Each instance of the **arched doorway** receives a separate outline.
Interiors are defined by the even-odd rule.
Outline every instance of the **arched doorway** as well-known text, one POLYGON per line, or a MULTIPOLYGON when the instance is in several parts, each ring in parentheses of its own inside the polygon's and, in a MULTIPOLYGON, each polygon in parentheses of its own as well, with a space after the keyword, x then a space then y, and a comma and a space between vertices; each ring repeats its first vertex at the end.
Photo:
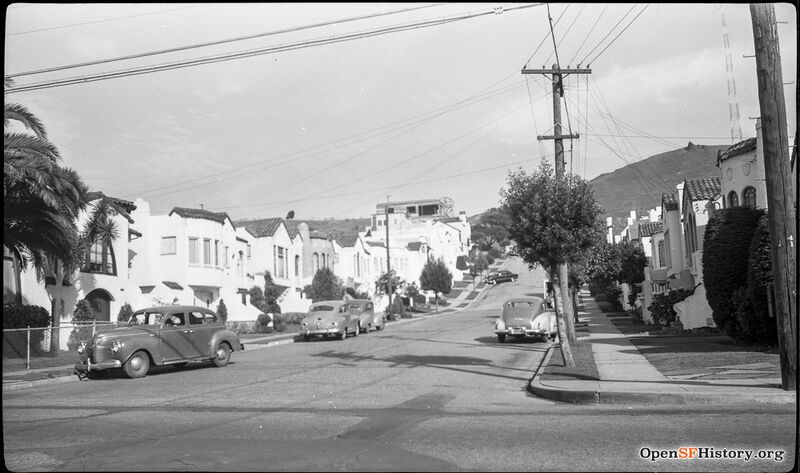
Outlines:
POLYGON ((111 322, 111 302, 113 298, 105 289, 95 289, 88 294, 84 299, 89 302, 95 319, 97 321, 111 322))

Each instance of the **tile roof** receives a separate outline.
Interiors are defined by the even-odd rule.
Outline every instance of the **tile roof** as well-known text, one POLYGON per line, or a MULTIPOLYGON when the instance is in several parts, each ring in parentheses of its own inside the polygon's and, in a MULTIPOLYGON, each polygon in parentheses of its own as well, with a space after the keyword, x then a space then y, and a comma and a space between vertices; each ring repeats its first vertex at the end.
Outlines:
POLYGON ((666 210, 678 210, 679 208, 677 193, 662 193, 662 207, 666 210))
POLYGON ((719 176, 711 178, 707 177, 705 178, 686 179, 684 189, 690 201, 707 200, 711 200, 720 195, 721 193, 721 184, 719 176))
POLYGON ((268 218, 270 219, 248 220, 238 221, 234 224, 238 226, 243 225, 253 236, 258 237, 273 236, 284 219, 279 218, 268 218))
POLYGON ((407 244, 407 248, 412 251, 419 251, 421 246, 422 246, 422 242, 416 241, 412 241, 407 244))
POLYGON ((354 247, 359 238, 359 234, 345 234, 336 238, 336 241, 343 247, 354 247))
POLYGON ((367 241, 366 244, 372 247, 385 247, 384 243, 383 242, 367 241))
POLYGON ((97 191, 89 192, 84 195, 89 203, 95 200, 102 199, 110 203, 114 210, 116 211, 131 223, 133 223, 133 220, 129 214, 137 208, 133 202, 126 200, 105 195, 103 192, 97 191))
POLYGON ((724 152, 719 152, 717 162, 718 163, 727 159, 747 152, 756 149, 757 143, 757 138, 750 138, 734 144, 727 148, 724 152))
POLYGON ((170 211, 169 215, 175 213, 184 218, 192 218, 205 219, 222 223, 226 220, 231 220, 227 213, 223 212, 213 212, 202 209, 196 209, 175 207, 170 211))
POLYGON ((661 222, 639 222, 639 233, 640 237, 649 237, 656 233, 659 233, 663 231, 663 227, 661 222))

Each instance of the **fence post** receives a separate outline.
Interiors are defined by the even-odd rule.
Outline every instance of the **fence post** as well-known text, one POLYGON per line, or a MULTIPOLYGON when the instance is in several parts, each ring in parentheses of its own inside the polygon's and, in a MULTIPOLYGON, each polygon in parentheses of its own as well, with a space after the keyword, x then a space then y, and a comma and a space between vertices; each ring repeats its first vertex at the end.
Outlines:
POLYGON ((30 369, 30 345, 31 341, 30 332, 30 326, 28 326, 26 331, 27 335, 26 352, 26 369, 30 369))
POLYGON ((93 328, 92 335, 92 339, 96 333, 96 321, 94 318, 92 321, 93 328))

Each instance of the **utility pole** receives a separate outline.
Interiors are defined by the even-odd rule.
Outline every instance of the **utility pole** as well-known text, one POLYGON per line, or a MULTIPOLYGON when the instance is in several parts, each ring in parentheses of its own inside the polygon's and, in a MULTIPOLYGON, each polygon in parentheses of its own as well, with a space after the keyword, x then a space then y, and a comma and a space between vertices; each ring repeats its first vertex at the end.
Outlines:
MULTIPOLYGON (((563 84, 563 77, 569 74, 590 74, 592 70, 588 68, 562 69, 556 62, 551 69, 522 69, 522 74, 552 74, 554 135, 538 135, 537 140, 554 140, 555 160, 555 171, 557 180, 563 178, 565 170, 563 139, 579 139, 579 134, 562 135, 560 100, 564 93, 563 84)), ((564 321, 568 328, 567 333, 570 337, 574 335, 575 312, 569 292, 568 283, 568 267, 566 263, 557 264, 557 277, 562 295, 562 310, 564 314, 564 321)), ((575 340, 568 340, 571 345, 575 340)))
POLYGON ((772 254, 774 293, 781 367, 782 386, 784 390, 796 390, 797 364, 797 328, 796 251, 794 242, 796 230, 795 199, 788 151, 789 147, 781 62, 774 5, 769 3, 759 4, 752 3, 750 7, 755 47, 760 110, 762 123, 762 137, 766 180, 769 226, 772 254))
POLYGON ((391 273, 390 258, 389 235, 389 201, 390 195, 387 195, 387 203, 385 211, 386 244, 387 270, 387 292, 389 300, 388 299, 389 304, 388 306, 391 311, 392 297, 392 293, 393 291, 392 286, 391 273))

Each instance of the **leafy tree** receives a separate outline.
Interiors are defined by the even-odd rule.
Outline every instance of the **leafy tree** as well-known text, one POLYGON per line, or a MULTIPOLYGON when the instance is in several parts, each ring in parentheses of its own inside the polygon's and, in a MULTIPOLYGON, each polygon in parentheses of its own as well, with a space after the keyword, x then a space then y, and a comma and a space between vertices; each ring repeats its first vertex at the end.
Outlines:
POLYGON ((448 294, 451 290, 453 278, 451 273, 442 259, 428 260, 422 270, 420 278, 420 285, 423 290, 430 290, 436 292, 436 303, 438 304, 439 293, 448 294))
MULTIPOLYGON (((387 294, 387 290, 389 281, 388 277, 388 273, 382 273, 376 281, 375 285, 377 294, 382 295, 387 294)), ((403 286, 407 283, 395 274, 395 270, 390 270, 391 276, 391 282, 392 294, 394 294, 398 288, 403 286)))
POLYGON ((126 303, 121 306, 121 307, 117 317, 117 322, 128 322, 133 312, 130 304, 126 303))
POLYGON ((509 234, 508 230, 511 220, 508 214, 501 209, 494 208, 489 210, 481 216, 479 222, 472 226, 472 240, 483 244, 486 250, 495 245, 503 245, 507 243, 509 234))
POLYGON ((281 286, 274 284, 270 271, 265 271, 264 274, 265 283, 264 290, 264 302, 268 312, 275 314, 281 313, 281 308, 277 301, 282 292, 281 286))
POLYGON ((248 291, 250 298, 250 303, 255 307, 264 313, 268 313, 269 311, 266 301, 264 297, 263 290, 257 286, 252 286, 248 291))
POLYGON ((75 351, 82 340, 89 341, 93 334, 93 327, 91 322, 95 320, 95 316, 92 310, 90 303, 85 299, 77 302, 74 310, 72 322, 74 327, 70 334, 67 344, 69 351, 75 351))
POLYGON ((327 267, 323 267, 317 271, 312 281, 311 288, 311 296, 313 302, 325 300, 338 300, 342 298, 344 293, 344 287, 340 279, 335 275, 331 269, 327 267))
POLYGON ((500 190, 502 203, 510 218, 509 237, 514 240, 524 261, 531 267, 539 264, 547 271, 554 286, 561 352, 567 366, 574 366, 570 344, 575 338, 572 318, 565 315, 574 313, 568 287, 569 279, 566 264, 580 259, 597 241, 604 232, 604 225, 601 219, 602 210, 595 200, 590 184, 573 173, 558 178, 549 163, 543 160, 538 169, 529 175, 522 168, 509 174, 506 188, 500 190))

